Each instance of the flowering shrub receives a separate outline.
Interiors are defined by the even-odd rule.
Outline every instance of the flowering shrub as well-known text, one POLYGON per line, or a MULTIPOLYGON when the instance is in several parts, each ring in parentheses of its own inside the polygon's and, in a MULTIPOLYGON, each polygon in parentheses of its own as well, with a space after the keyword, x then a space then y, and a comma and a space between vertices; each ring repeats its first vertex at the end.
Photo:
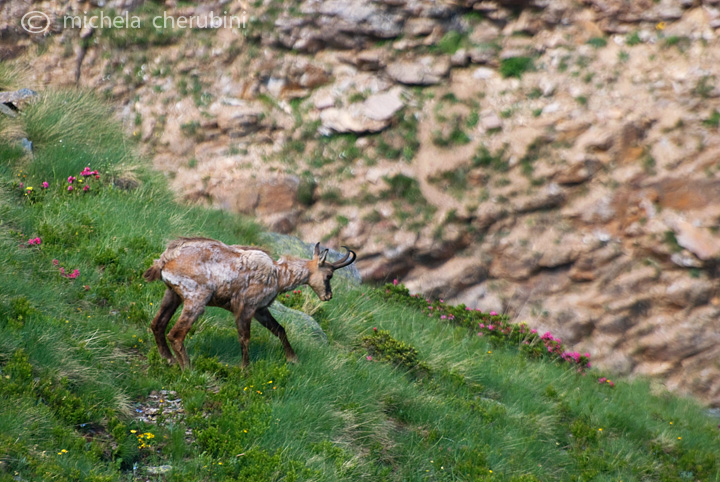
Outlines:
POLYGON ((288 292, 278 296, 277 300, 289 308, 298 310, 302 310, 305 303, 305 297, 300 289, 292 290, 292 293, 288 292))
POLYGON ((54 258, 52 262, 54 266, 58 266, 61 276, 62 276, 69 279, 74 279, 78 277, 79 275, 79 269, 74 269, 71 273, 67 273, 64 267, 60 266, 59 265, 59 261, 55 259, 54 258))
POLYGON ((602 385, 607 385, 612 388, 614 388, 614 383, 610 380, 605 377, 601 377, 598 379, 598 383, 602 385))
POLYGON ((567 351, 560 338, 555 337, 549 331, 540 336, 536 329, 530 329, 526 323, 511 323, 508 316, 499 314, 494 311, 487 313, 472 309, 462 304, 456 306, 445 304, 443 299, 433 300, 427 299, 419 295, 411 295, 406 287, 394 279, 393 283, 387 283, 380 292, 385 299, 397 301, 416 307, 431 318, 435 318, 477 331, 477 336, 486 337, 496 346, 501 344, 519 346, 522 351, 533 358, 547 357, 573 365, 580 373, 591 367, 590 354, 567 351))
POLYGON ((80 174, 81 178, 79 181, 75 176, 69 176, 67 179, 68 186, 67 187, 67 192, 80 191, 80 184, 84 184, 81 189, 84 193, 90 190, 90 182, 94 180, 96 181, 100 179, 100 176, 97 170, 93 170, 91 171, 89 166, 86 166, 80 174))

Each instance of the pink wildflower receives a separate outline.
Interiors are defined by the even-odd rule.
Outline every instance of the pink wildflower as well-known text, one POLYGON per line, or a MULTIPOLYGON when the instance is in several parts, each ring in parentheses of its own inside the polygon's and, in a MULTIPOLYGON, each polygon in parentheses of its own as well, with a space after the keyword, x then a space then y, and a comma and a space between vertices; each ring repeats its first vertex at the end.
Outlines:
POLYGON ((70 192, 74 190, 72 189, 74 189, 72 185, 68 186, 67 190, 70 192))
POLYGON ((67 180, 68 183, 71 184, 76 180, 76 177, 72 176, 69 176, 67 180))
POLYGON ((85 192, 89 190, 90 189, 89 185, 85 185, 83 188, 84 193, 85 192))
POLYGON ((49 183, 45 181, 41 184, 42 188, 44 188, 45 189, 49 187, 49 183))
POLYGON ((493 311, 491 311, 490 314, 492 316, 497 316, 497 312, 493 311))
POLYGON ((372 356, 368 355, 369 356, 366 356, 367 361, 372 361, 372 356))
POLYGON ((57 259, 53 259, 52 261, 53 265, 57 266, 59 263, 59 261, 57 259))
POLYGON ((444 320, 448 318, 447 317, 446 315, 442 315, 440 318, 442 319, 440 320, 444 320))
POLYGON ((394 279, 393 281, 393 285, 396 286, 398 285, 398 279, 394 279))

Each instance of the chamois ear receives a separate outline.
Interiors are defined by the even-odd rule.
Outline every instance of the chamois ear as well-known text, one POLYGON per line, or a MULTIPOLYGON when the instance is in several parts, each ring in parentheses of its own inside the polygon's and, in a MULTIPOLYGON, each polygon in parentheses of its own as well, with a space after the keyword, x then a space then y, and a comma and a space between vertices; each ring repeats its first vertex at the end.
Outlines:
POLYGON ((320 244, 319 242, 314 246, 314 250, 313 257, 318 257, 320 254, 320 244))

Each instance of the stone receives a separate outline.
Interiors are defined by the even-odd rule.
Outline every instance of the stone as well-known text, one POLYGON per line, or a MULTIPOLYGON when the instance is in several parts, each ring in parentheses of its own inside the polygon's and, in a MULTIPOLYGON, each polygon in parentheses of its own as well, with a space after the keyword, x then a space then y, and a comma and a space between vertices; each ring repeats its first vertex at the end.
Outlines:
POLYGON ((145 468, 145 470, 148 474, 153 475, 162 475, 166 474, 172 470, 173 469, 172 465, 162 465, 160 466, 150 466, 145 468))
POLYGON ((301 17, 294 17, 289 14, 283 14, 275 22, 275 32, 270 42, 298 51, 312 53, 329 48, 348 49, 363 49, 371 40, 396 38, 402 33, 405 19, 403 13, 386 7, 384 5, 366 0, 357 0, 350 2, 334 0, 319 2, 304 2, 300 4, 301 17))
POLYGON ((215 102, 208 109, 211 114, 215 116, 214 121, 220 131, 233 138, 242 137, 254 132, 257 132, 261 127, 260 123, 263 115, 263 110, 261 106, 244 101, 226 99, 225 101, 215 102))
POLYGON ((479 80, 487 80, 498 76, 497 72, 493 69, 485 67, 478 67, 473 73, 473 78, 479 80))
POLYGON ((564 190, 556 183, 550 183, 539 192, 537 194, 526 197, 519 200, 514 203, 514 208, 517 213, 524 213, 553 208, 557 207, 564 203, 566 198, 564 190))
POLYGON ((694 225, 678 216, 673 216, 669 215, 664 218, 666 223, 674 231, 676 240, 679 245, 691 252, 701 260, 705 261, 720 257, 720 240, 708 230, 694 225))
POLYGON ((450 60, 452 67, 464 67, 468 65, 469 61, 469 56, 465 48, 459 48, 455 53, 451 55, 450 60))
POLYGON ((489 113, 481 118, 480 123, 481 127, 486 131, 491 131, 498 130, 502 129, 503 125, 503 121, 497 114, 493 113, 489 113))
POLYGON ((297 192, 299 187, 300 181, 298 177, 289 175, 270 178, 259 183, 258 200, 254 210, 260 216, 285 212, 292 210, 297 206, 297 192))
POLYGON ((471 63, 476 64, 484 65, 491 64, 497 64, 497 51, 494 49, 486 47, 472 47, 468 52, 469 59, 471 63))
POLYGON ((433 30, 437 24, 436 20, 429 18, 410 18, 405 24, 404 29, 406 34, 413 36, 426 36, 432 33, 433 30))
POLYGON ((670 303, 682 308, 686 308, 700 306, 708 303, 713 292, 713 285, 710 281, 702 279, 695 279, 683 278, 676 281, 666 288, 665 299, 670 303))
POLYGON ((527 280, 538 268, 541 255, 537 253, 528 252, 528 250, 517 247, 504 250, 499 255, 494 258, 489 271, 491 277, 495 278, 515 280, 527 280))
POLYGON ((390 91, 374 94, 361 103, 352 104, 346 108, 328 108, 320 112, 320 118, 322 122, 322 130, 342 133, 351 132, 361 134, 378 132, 389 126, 394 116, 404 105, 401 95, 401 89, 391 89, 390 91))
POLYGON ((558 172, 554 179, 559 185, 569 185, 580 184, 590 180, 601 167, 601 163, 591 157, 581 159, 581 161, 572 163, 565 169, 558 172))
POLYGON ((431 85, 439 83, 447 76, 450 70, 450 61, 448 57, 442 56, 433 56, 428 55, 420 57, 404 59, 395 61, 388 64, 386 68, 386 72, 393 80, 406 85, 431 85))

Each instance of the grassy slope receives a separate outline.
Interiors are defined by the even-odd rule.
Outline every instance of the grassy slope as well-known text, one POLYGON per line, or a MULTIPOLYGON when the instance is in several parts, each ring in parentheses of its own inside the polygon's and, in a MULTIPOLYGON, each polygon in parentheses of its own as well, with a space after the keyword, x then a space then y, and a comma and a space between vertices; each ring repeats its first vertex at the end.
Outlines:
POLYGON ((36 157, 31 160, 5 135, 0 146, 0 480, 359 480, 679 480, 720 480, 718 427, 695 402, 652 391, 646 383, 622 381, 613 389, 554 361, 528 359, 514 344, 496 343, 470 329, 443 322, 412 306, 412 299, 388 300, 384 290, 336 286, 334 300, 321 306, 309 296, 304 305, 315 310, 331 341, 326 345, 288 329, 302 363, 286 367, 280 343, 255 323, 251 345, 252 369, 246 374, 239 369, 240 349, 230 314, 211 308, 188 340, 194 368, 184 373, 160 363, 148 327, 164 286, 141 282, 140 274, 161 251, 166 240, 178 235, 199 234, 239 243, 257 242, 260 230, 252 223, 226 213, 177 205, 158 176, 138 166, 106 107, 84 92, 48 92, 18 120, 0 124, 5 133, 23 129, 36 144, 36 157), (361 338, 372 334, 375 326, 416 349, 424 368, 411 371, 381 359, 384 351, 403 346, 388 344, 369 360, 361 338), (185 419, 153 425, 138 421, 135 410, 153 390, 175 390, 185 409, 185 419), (89 193, 68 192, 67 175, 77 176, 85 165, 101 172, 89 193), (140 187, 130 190, 114 188, 111 179, 137 178, 140 187), (148 475, 148 467, 173 466, 165 475, 148 475), (59 267, 80 272, 75 280, 61 276, 59 267), (42 237, 42 246, 27 247, 27 238, 42 237))

